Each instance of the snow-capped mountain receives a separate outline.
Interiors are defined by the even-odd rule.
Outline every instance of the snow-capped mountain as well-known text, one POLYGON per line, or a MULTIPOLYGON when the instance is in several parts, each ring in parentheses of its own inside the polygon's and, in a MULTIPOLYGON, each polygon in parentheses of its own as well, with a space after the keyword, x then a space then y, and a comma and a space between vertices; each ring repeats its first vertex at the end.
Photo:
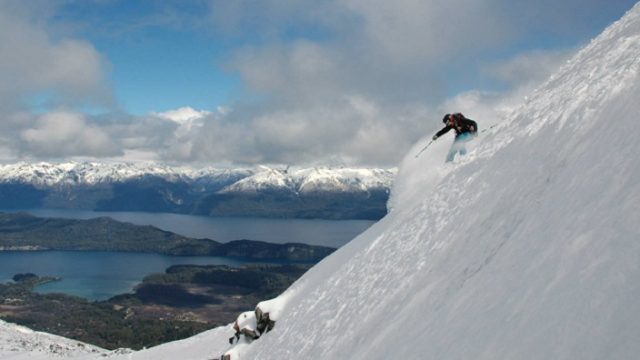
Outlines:
POLYGON ((386 204, 390 188, 396 173, 396 169, 374 169, 328 168, 324 167, 284 169, 261 167, 256 173, 227 186, 209 197, 204 198, 202 202, 209 210, 209 214, 217 215, 221 212, 227 215, 239 215, 248 214, 265 217, 290 217, 340 219, 380 219, 386 212, 386 204))
POLYGON ((293 190, 295 186, 295 182, 286 171, 272 168, 264 167, 261 171, 236 182, 228 186, 221 190, 222 193, 259 193, 265 191, 286 191, 293 190))
POLYGON ((183 181, 188 182, 221 179, 241 179, 224 188, 224 192, 245 191, 255 192, 264 189, 290 188, 305 191, 333 191, 366 190, 370 188, 390 188, 395 174, 395 169, 341 168, 319 167, 284 170, 274 167, 260 166, 253 168, 215 168, 175 167, 154 163, 112 163, 78 162, 52 163, 42 162, 34 163, 21 162, 12 164, 0 164, 0 183, 18 182, 42 186, 75 185, 89 185, 124 182, 149 176, 155 176, 171 182, 183 181))
POLYGON ((220 192, 227 193, 241 192, 248 193, 258 193, 262 191, 290 191, 294 193, 333 192, 364 192, 372 190, 389 189, 395 176, 395 169, 383 169, 331 168, 313 167, 315 168, 292 169, 280 170, 282 169, 267 168, 224 188, 220 192))
POLYGON ((78 162, 53 163, 41 162, 35 163, 21 162, 20 163, 0 165, 0 183, 17 182, 43 186, 74 185, 93 185, 103 183, 115 183, 138 179, 148 176, 155 176, 171 182, 186 181, 195 181, 203 179, 232 178, 251 176, 254 172, 250 169, 244 168, 237 169, 173 167, 154 163, 112 163, 78 162))
POLYGON ((395 173, 395 169, 302 168, 290 171, 266 166, 233 169, 208 167, 204 168, 176 167, 152 163, 106 163, 84 162, 50 163, 22 163, 0 165, 0 202, 3 208, 57 208, 108 211, 144 211, 223 216, 295 217, 343 219, 357 218, 378 219, 384 215, 387 197, 395 173), (362 205, 363 211, 355 209, 355 205, 362 205))
MULTIPOLYGON (((234 333, 229 327, 215 329, 190 339, 114 358, 152 359, 167 358, 213 359, 230 350, 234 359, 626 359, 636 359, 640 353, 640 285, 640 226, 640 163, 636 140, 640 134, 636 118, 640 108, 640 3, 590 43, 496 127, 480 135, 469 147, 469 154, 450 163, 443 163, 452 138, 441 138, 418 158, 413 155, 425 144, 417 144, 404 159, 394 183, 389 215, 314 267, 278 298, 280 307, 275 329, 249 344, 230 345, 223 342, 234 333)), ((101 355, 86 355, 83 359, 96 359, 101 355)), ((47 358, 34 352, 32 359, 47 358)))

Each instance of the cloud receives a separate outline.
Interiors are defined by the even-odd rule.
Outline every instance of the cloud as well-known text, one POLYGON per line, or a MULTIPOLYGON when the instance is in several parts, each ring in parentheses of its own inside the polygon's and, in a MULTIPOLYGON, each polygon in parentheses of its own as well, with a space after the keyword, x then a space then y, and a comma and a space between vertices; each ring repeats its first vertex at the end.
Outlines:
MULTIPOLYGON (((211 1, 211 16, 232 35, 242 37, 241 29, 248 29, 257 36, 245 38, 245 45, 230 56, 227 63, 228 70, 239 74, 250 93, 256 94, 257 104, 235 106, 227 119, 215 121, 203 127, 192 147, 192 152, 215 158, 222 157, 242 161, 265 161, 298 162, 339 159, 347 163, 376 163, 394 165, 413 142, 437 129, 443 112, 462 111, 486 123, 497 120, 520 102, 525 95, 543 81, 575 51, 576 39, 584 41, 602 29, 586 35, 574 29, 588 29, 597 17, 604 27, 607 22, 599 18, 602 7, 613 8, 601 1, 546 1, 521 4, 505 0, 489 1, 454 0, 446 2, 436 1, 335 0, 310 2, 290 0, 261 2, 260 7, 248 0, 232 2, 211 1), (531 50, 532 44, 545 44, 549 49, 531 50)), ((617 11, 626 10, 626 4, 617 4, 617 11)))
MULTIPOLYGON (((228 62, 229 70, 238 72, 251 90, 268 94, 271 98, 276 97, 276 101, 307 104, 310 99, 318 101, 335 100, 335 96, 356 94, 388 101, 429 101, 433 104, 446 95, 448 84, 460 81, 460 78, 445 78, 439 68, 464 69, 468 58, 487 48, 494 48, 511 38, 513 33, 489 5, 478 6, 473 2, 457 0, 445 3, 437 1, 415 1, 401 2, 352 0, 328 2, 310 3, 299 18, 289 18, 274 25, 269 20, 262 26, 269 29, 283 23, 284 28, 264 31, 268 33, 286 33, 294 30, 294 41, 279 38, 275 41, 266 41, 241 48, 228 62), (295 33, 296 26, 291 23, 298 24, 298 28, 318 28, 323 35, 317 38, 305 32, 295 33)), ((269 2, 267 6, 261 6, 260 11, 288 16, 290 10, 269 2)), ((251 17, 252 10, 246 3, 244 17, 251 17)))
POLYGON ((547 78, 576 52, 575 48, 557 49, 544 51, 542 50, 537 50, 521 53, 512 58, 500 63, 491 64, 485 69, 485 73, 501 81, 510 86, 522 86, 533 82, 537 83, 547 78))
POLYGON ((8 159, 20 156, 41 157, 75 155, 102 156, 116 154, 123 150, 117 147, 109 148, 114 144, 99 126, 87 124, 85 116, 76 112, 55 110, 63 104, 67 108, 86 105, 109 105, 112 100, 111 91, 105 80, 105 75, 109 65, 92 44, 83 40, 53 34, 49 25, 59 3, 55 1, 22 2, 9 0, 0 2, 0 78, 0 158, 8 159), (35 100, 38 104, 38 109, 29 108, 35 100))
MULTIPOLYGON (((0 3, 0 51, 8 56, 0 58, 0 108, 4 121, 0 125, 0 157, 27 155, 36 157, 81 155, 132 160, 136 158, 183 162, 234 163, 325 163, 355 165, 395 165, 415 141, 429 136, 440 127, 443 112, 461 111, 487 127, 502 118, 574 51, 577 42, 588 40, 579 37, 604 6, 602 0, 564 0, 559 3, 548 0, 523 3, 500 0, 403 1, 367 0, 292 0, 238 1, 213 0, 193 3, 181 14, 181 1, 158 6, 146 16, 136 13, 120 22, 97 21, 108 29, 115 27, 123 31, 113 36, 153 34, 149 29, 202 30, 204 18, 210 20, 208 34, 228 40, 225 69, 243 79, 242 99, 216 111, 195 110, 186 104, 183 108, 140 116, 118 113, 91 116, 67 109, 84 102, 108 102, 109 90, 104 78, 109 66, 92 44, 80 39, 52 34, 49 25, 55 10, 40 16, 39 21, 33 20, 33 10, 12 1, 0 3), (19 106, 28 96, 44 92, 54 94, 54 111, 38 115, 26 113, 19 106), (197 19, 201 3, 210 8, 203 18, 197 19), (534 44, 547 44, 549 49, 532 50, 534 44), (57 107, 61 102, 72 106, 57 107)), ((625 8, 624 0, 616 8, 625 8)))
POLYGON ((239 104, 225 117, 205 124, 191 148, 192 154, 199 157, 226 158, 244 162, 299 162, 330 161, 351 164, 371 163, 394 165, 414 141, 439 124, 432 122, 433 109, 450 93, 448 87, 460 78, 449 79, 444 77, 442 67, 448 70, 464 68, 465 63, 454 59, 471 57, 474 53, 510 40, 512 34, 490 5, 458 0, 446 3, 434 1, 414 1, 400 2, 351 0, 310 2, 292 1, 268 1, 255 8, 253 2, 212 2, 212 13, 223 21, 232 33, 246 25, 265 35, 232 53, 227 63, 228 70, 239 74, 249 91, 258 95, 259 102, 248 107, 239 104), (256 12, 269 15, 254 18, 256 12), (247 19, 258 20, 249 25, 247 19))
POLYGON ((408 134, 424 128, 426 109, 417 107, 409 107, 402 109, 381 108, 365 98, 353 97, 334 104, 331 109, 321 106, 294 111, 290 109, 265 113, 238 113, 234 110, 215 113, 201 119, 187 132, 175 131, 171 140, 167 142, 163 156, 170 160, 221 162, 226 161, 241 163, 314 163, 351 164, 358 160, 361 165, 367 163, 366 159, 378 159, 368 164, 395 160, 409 143, 402 143, 410 138, 408 134), (390 113, 396 116, 394 124, 389 124, 390 113), (413 123, 413 119, 419 119, 419 123, 413 123))
POLYGON ((37 10, 13 1, 0 2, 0 86, 0 110, 6 112, 24 106, 30 97, 44 93, 53 101, 59 103, 63 102, 69 105, 86 103, 97 104, 105 104, 111 101, 110 92, 105 80, 105 72, 108 67, 107 63, 91 44, 82 40, 66 38, 51 38, 46 27, 46 21, 32 14, 37 10))
POLYGON ((33 127, 23 130, 20 135, 25 151, 36 156, 52 158, 57 158, 71 156, 91 156, 100 157, 121 155, 122 151, 119 145, 112 141, 109 135, 102 129, 87 122, 82 114, 64 110, 60 110, 43 115, 36 120, 33 127))
POLYGON ((192 108, 193 107, 186 106, 178 109, 170 110, 163 112, 155 113, 151 113, 152 116, 156 116, 162 119, 170 120, 175 122, 179 124, 183 124, 191 122, 202 118, 211 114, 211 112, 205 110, 199 111, 192 108))

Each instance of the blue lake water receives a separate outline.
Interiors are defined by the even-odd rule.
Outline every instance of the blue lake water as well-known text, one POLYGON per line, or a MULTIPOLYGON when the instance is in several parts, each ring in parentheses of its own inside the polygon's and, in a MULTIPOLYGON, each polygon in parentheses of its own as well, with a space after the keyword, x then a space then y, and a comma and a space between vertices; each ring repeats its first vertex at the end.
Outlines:
POLYGON ((150 225, 185 236, 197 238, 207 238, 222 242, 242 239, 255 240, 277 243, 297 242, 306 244, 327 246, 336 248, 345 244, 371 226, 375 222, 367 220, 321 220, 287 219, 245 218, 235 218, 213 217, 160 213, 128 212, 100 212, 77 210, 49 210, 37 209, 25 211, 37 216, 82 219, 87 219, 102 216, 107 216, 119 221, 124 221, 139 225, 150 225))
MULTIPOLYGON (((240 265, 246 262, 220 257, 178 257, 139 253, 52 251, 42 252, 0 252, 0 282, 8 282, 16 273, 34 273, 40 276, 52 276, 63 277, 62 281, 54 282, 39 286, 36 290, 40 292, 60 292, 83 297, 92 300, 104 300, 118 294, 129 292, 147 275, 164 271, 167 267, 177 264, 211 264, 240 265)), ((276 219, 250 218, 224 218, 158 213, 77 211, 73 210, 39 210, 25 210, 37 216, 82 219, 108 216, 120 221, 124 221, 140 225, 150 225, 186 236, 198 238, 207 238, 223 242, 240 239, 258 240, 276 243, 294 242, 335 247, 339 247, 345 244, 372 225, 374 221, 356 220, 337 221, 325 220, 276 219)))
POLYGON ((51 282, 37 287, 37 292, 48 293, 56 292, 79 296, 92 300, 103 300, 122 293, 131 292, 136 284, 140 283, 145 276, 154 273, 162 272, 171 265, 182 264, 190 264, 207 265, 212 264, 237 266, 247 263, 239 260, 217 257, 181 257, 142 253, 90 252, 56 251, 16 252, 0 252, 0 282, 4 283, 10 281, 16 273, 34 273, 41 276, 50 276, 63 277, 62 281, 51 282))

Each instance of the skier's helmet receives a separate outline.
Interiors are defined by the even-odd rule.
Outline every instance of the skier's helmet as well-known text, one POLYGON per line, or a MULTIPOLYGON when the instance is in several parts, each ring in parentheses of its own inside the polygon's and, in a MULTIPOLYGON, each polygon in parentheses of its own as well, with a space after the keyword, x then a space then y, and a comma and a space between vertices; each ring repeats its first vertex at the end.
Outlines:
POLYGON ((442 122, 446 124, 449 119, 450 115, 448 112, 447 114, 445 114, 442 120, 442 122))

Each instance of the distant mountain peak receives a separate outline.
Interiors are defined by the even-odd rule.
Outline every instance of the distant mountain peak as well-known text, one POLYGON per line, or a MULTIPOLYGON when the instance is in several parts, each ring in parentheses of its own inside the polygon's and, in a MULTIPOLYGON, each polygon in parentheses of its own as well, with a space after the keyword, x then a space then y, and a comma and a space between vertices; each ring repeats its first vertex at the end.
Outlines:
POLYGON ((248 188, 252 186, 263 187, 295 187, 297 183, 305 180, 317 182, 323 179, 330 183, 331 178, 353 176, 372 184, 385 184, 389 186, 395 170, 381 169, 375 169, 311 168, 299 168, 292 173, 287 166, 282 168, 265 166, 234 168, 196 167, 182 166, 178 167, 152 162, 137 163, 127 162, 61 162, 57 163, 49 162, 20 162, 16 163, 0 165, 0 182, 18 182, 44 186, 72 185, 121 182, 146 176, 156 176, 169 181, 194 181, 208 177, 235 176, 243 178, 237 186, 228 190, 248 188))
POLYGON ((325 192, 359 192, 373 190, 387 189, 391 187, 396 171, 395 169, 365 168, 344 168, 314 167, 312 168, 295 168, 284 170, 270 168, 247 177, 227 187, 221 191, 225 193, 244 192, 258 193, 262 191, 276 190, 287 191, 294 193, 325 192))

